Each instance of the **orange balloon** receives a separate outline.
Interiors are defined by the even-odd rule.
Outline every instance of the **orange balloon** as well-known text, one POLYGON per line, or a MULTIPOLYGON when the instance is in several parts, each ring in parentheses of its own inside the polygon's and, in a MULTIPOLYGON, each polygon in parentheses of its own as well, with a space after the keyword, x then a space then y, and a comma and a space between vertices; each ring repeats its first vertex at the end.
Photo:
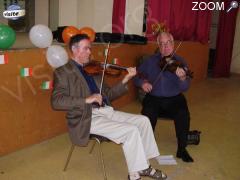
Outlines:
POLYGON ((90 42, 91 40, 93 42, 95 39, 95 34, 96 34, 94 30, 92 28, 88 27, 84 27, 79 30, 80 32, 80 34, 84 34, 88 35, 88 37, 90 38, 90 42))
POLYGON ((63 30, 62 35, 63 41, 67 44, 70 40, 71 37, 77 34, 81 34, 80 33, 79 29, 73 26, 69 26, 67 27, 63 30))

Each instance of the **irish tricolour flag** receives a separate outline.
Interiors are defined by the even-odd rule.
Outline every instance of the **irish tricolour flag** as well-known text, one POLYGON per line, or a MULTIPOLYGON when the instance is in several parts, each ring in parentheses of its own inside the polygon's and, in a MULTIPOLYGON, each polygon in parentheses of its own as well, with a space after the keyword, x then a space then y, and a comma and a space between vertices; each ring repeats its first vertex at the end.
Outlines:
POLYGON ((20 71, 20 75, 21 77, 25 77, 32 76, 32 68, 21 68, 20 71))
POLYGON ((8 62, 8 55, 6 54, 2 54, 4 55, 0 55, 0 64, 7 64, 8 62))
POLYGON ((114 58, 112 61, 112 64, 120 65, 120 62, 118 58, 114 58))
POLYGON ((52 89, 53 85, 52 81, 44 81, 41 86, 41 89, 47 90, 48 89, 52 89))

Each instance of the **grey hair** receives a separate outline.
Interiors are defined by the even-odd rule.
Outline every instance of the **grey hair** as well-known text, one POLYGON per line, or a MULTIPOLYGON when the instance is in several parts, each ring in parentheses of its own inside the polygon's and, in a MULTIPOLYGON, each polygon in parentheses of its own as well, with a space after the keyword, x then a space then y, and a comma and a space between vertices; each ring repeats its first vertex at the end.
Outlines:
POLYGON ((171 33, 167 32, 163 32, 159 33, 159 35, 157 37, 157 42, 159 45, 159 41, 160 37, 165 35, 169 37, 173 43, 174 40, 173 35, 171 33))

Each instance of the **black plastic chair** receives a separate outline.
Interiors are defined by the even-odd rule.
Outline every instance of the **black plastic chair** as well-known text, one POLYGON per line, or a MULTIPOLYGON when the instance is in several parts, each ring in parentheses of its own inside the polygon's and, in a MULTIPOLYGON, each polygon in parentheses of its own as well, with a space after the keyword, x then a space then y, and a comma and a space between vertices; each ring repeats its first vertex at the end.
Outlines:
MULTIPOLYGON (((99 144, 99 151, 102 165, 102 169, 104 178, 104 180, 108 180, 107 179, 106 173, 104 160, 103 155, 103 153, 101 147, 101 143, 106 142, 110 142, 112 141, 107 138, 106 137, 94 134, 90 134, 90 140, 94 140, 94 142, 91 148, 90 149, 89 153, 91 154, 95 146, 96 142, 99 144)), ((66 171, 74 149, 77 145, 73 144, 72 145, 68 154, 67 160, 64 167, 63 171, 66 171)))

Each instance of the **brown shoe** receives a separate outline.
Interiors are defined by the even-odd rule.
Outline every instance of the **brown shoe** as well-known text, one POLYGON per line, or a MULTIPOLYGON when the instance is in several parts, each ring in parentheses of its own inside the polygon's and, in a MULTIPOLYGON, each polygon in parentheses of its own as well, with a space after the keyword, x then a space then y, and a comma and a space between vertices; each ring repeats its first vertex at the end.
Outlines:
POLYGON ((167 177, 168 176, 161 171, 157 169, 155 169, 150 166, 148 166, 150 167, 146 169, 139 172, 140 176, 146 176, 154 179, 161 180, 165 180, 167 177))

